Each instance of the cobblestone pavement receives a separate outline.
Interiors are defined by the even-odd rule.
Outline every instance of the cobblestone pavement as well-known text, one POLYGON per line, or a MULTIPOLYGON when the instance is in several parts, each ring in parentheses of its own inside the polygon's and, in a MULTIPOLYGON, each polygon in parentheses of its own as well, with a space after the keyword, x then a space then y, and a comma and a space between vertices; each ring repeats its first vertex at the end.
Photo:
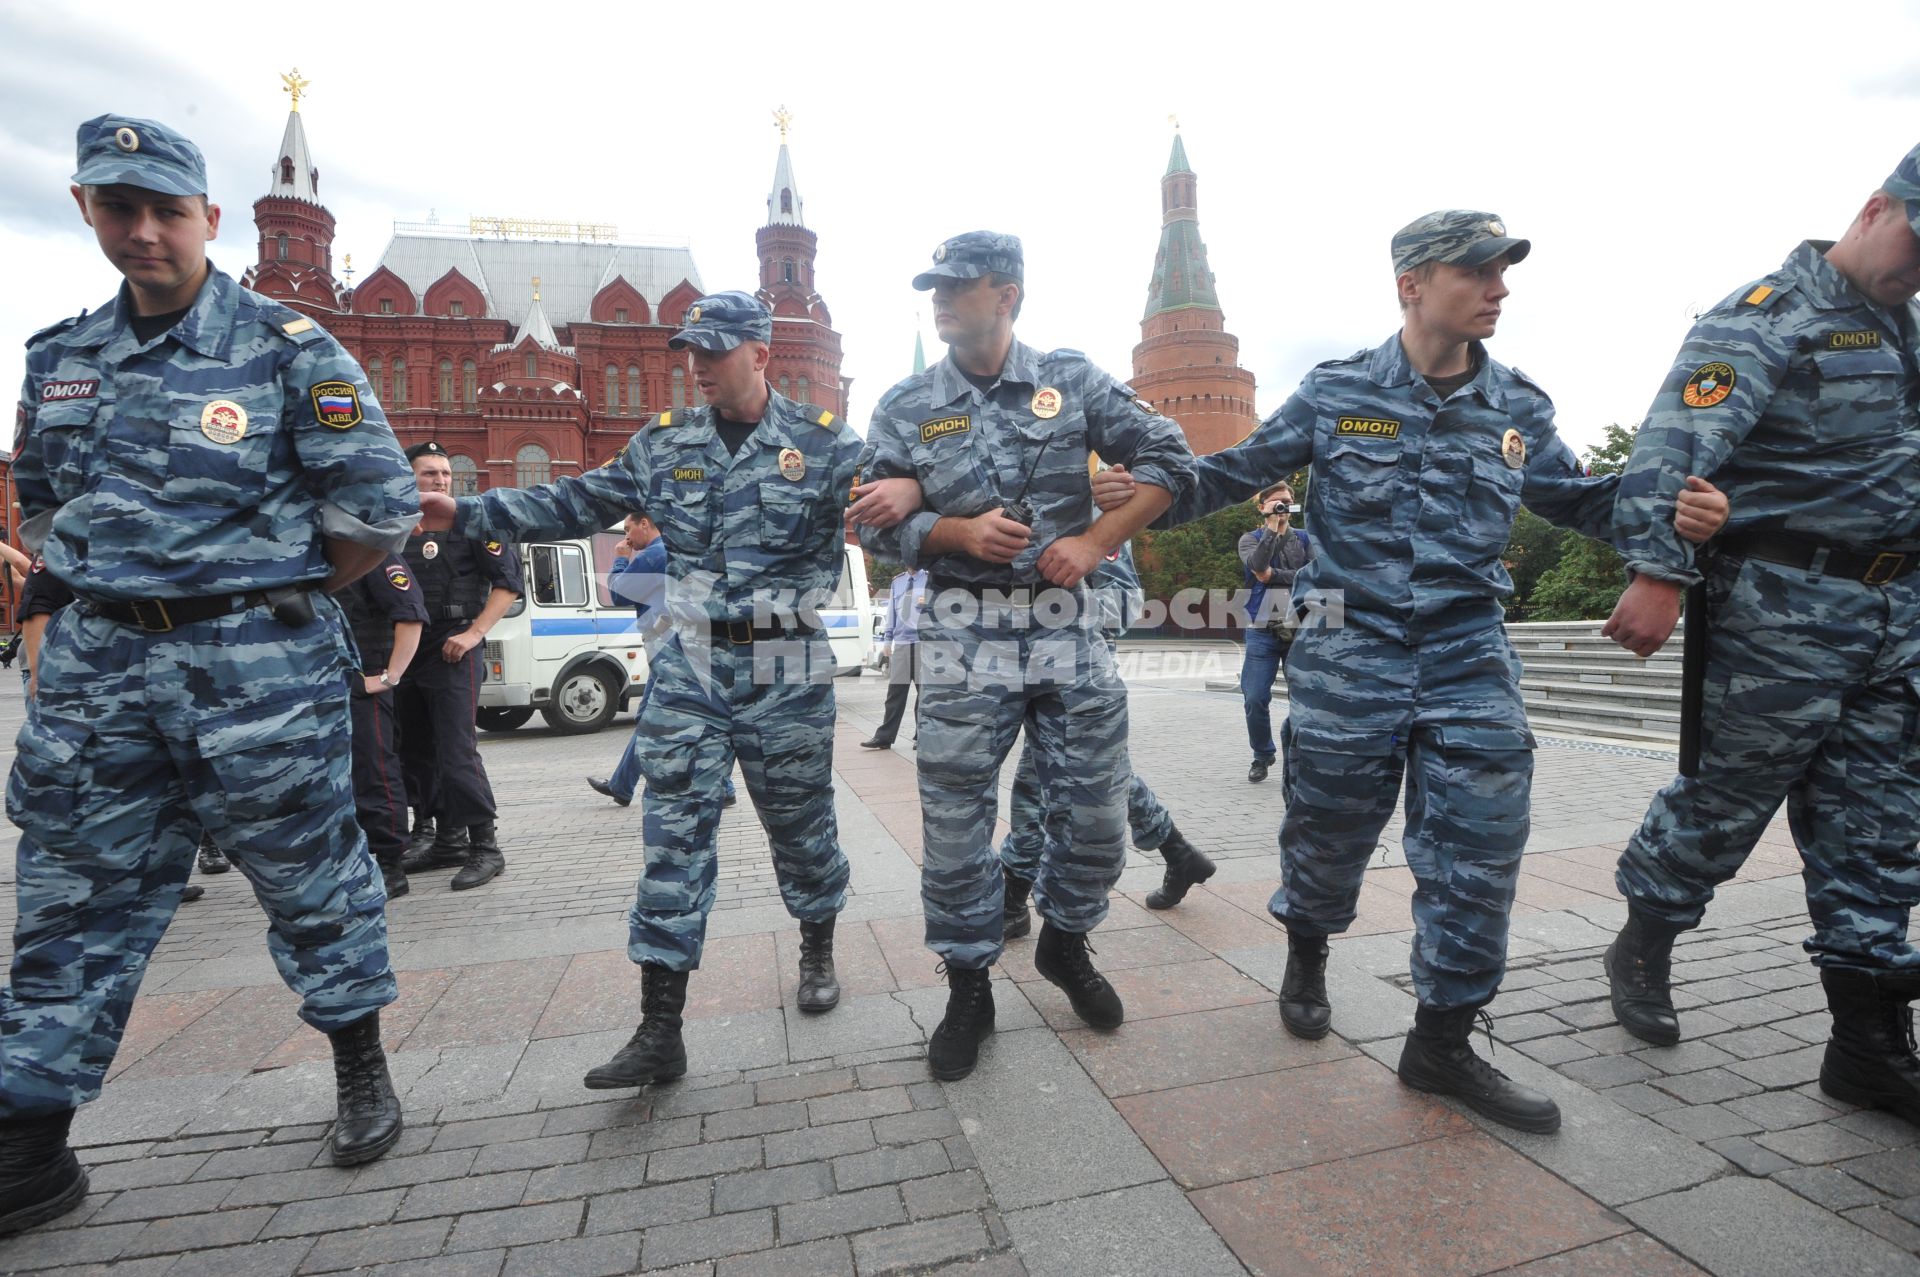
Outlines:
MULTIPOLYGON (((1610 1024, 1598 956, 1623 916, 1610 865, 1672 761, 1646 753, 1543 742, 1507 983, 1494 1007, 1495 1063, 1560 1100, 1567 1122, 1558 1136, 1516 1135, 1400 1086, 1390 1073, 1413 1010, 1406 979, 1410 879, 1392 826, 1329 968, 1336 1033, 1318 1044, 1288 1038, 1273 1007, 1285 949, 1263 906, 1276 878, 1277 783, 1249 786, 1238 697, 1203 690, 1237 671, 1235 650, 1130 650, 1135 764, 1222 871, 1177 910, 1155 915, 1138 904, 1159 879, 1158 858, 1135 852, 1095 948, 1129 1010, 1120 1032, 1087 1031, 1031 965, 1031 939, 1013 942, 994 974, 1000 1026, 970 1079, 933 1084, 921 1058, 946 994, 919 934, 919 824, 910 745, 864 752, 884 692, 877 680, 842 680, 835 791, 855 886, 837 943, 844 1002, 826 1017, 791 1012, 798 932, 779 904, 764 839, 745 801, 722 817, 722 886, 704 966, 690 982, 688 1079, 618 1099, 580 1088, 579 1076, 625 1040, 637 1015, 638 978, 623 952, 639 817, 590 793, 581 778, 610 770, 624 736, 560 737, 533 726, 485 741, 510 871, 490 887, 454 896, 435 873, 390 908, 401 999, 382 1019, 410 1128, 389 1157, 349 1171, 324 1160, 333 1089, 324 1040, 301 1025, 265 954, 262 917, 238 873, 205 879, 207 898, 183 909, 155 957, 105 1094, 74 1126, 94 1191, 69 1218, 0 1243, 0 1272, 208 1275, 373 1271, 398 1274, 951 1274, 1522 1273, 1920 1273, 1920 1131, 1824 1098, 1812 1083, 1828 1023, 1803 938, 1798 862, 1782 823, 1676 952, 1684 1043, 1648 1049, 1610 1024)), ((21 707, 11 682, 0 693, 0 727, 9 741, 21 707)))

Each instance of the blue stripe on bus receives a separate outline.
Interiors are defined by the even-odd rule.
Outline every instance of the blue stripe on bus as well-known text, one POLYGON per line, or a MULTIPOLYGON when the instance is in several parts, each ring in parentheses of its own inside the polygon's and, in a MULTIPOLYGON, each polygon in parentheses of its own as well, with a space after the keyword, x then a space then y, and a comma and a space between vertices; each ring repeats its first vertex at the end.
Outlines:
MULTIPOLYGON (((535 636, 583 636, 587 635, 616 636, 631 634, 637 642, 639 636, 633 620, 624 618, 558 617, 536 617, 531 620, 531 633, 535 636)), ((858 615, 839 615, 823 614, 820 619, 823 627, 830 630, 858 628, 860 621, 858 615)))

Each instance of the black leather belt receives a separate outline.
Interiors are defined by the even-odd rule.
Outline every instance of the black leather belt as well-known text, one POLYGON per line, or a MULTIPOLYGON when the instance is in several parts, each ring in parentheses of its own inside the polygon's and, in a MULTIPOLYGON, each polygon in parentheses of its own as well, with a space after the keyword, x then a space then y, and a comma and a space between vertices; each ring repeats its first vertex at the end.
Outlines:
POLYGON ((710 634, 713 641, 741 646, 790 638, 806 638, 822 633, 818 629, 782 624, 767 626, 756 626, 750 621, 743 619, 730 621, 717 620, 711 621, 710 634))
POLYGON ((934 593, 950 590, 963 592, 978 599, 986 600, 990 594, 995 602, 1004 602, 1013 606, 1030 606, 1035 593, 1053 588, 1048 582, 1030 582, 996 581, 982 582, 961 580, 956 578, 929 575, 929 589, 934 593))
POLYGON ((1854 580, 1871 585, 1886 585, 1920 568, 1920 551, 1859 551, 1831 545, 1809 538, 1782 532, 1756 532, 1727 537, 1723 543, 1723 551, 1730 554, 1756 558, 1800 569, 1810 569, 1823 551, 1826 556, 1820 568, 1822 575, 1854 580))
POLYGON ((116 622, 135 626, 149 633, 166 633, 184 625, 270 604, 267 591, 194 598, 134 600, 135 601, 80 599, 81 605, 87 612, 116 622))

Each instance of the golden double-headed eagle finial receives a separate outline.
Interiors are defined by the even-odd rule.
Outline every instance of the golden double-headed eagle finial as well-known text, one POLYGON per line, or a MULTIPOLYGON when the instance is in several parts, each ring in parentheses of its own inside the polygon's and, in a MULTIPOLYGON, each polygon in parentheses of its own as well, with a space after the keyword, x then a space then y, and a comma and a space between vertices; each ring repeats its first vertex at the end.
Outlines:
POLYGON ((290 95, 292 111, 298 113, 302 95, 311 82, 301 77, 297 67, 290 72, 282 74, 283 90, 290 95))
POLYGON ((782 144, 786 143, 793 117, 791 113, 782 105, 773 112, 773 118, 780 133, 782 144))

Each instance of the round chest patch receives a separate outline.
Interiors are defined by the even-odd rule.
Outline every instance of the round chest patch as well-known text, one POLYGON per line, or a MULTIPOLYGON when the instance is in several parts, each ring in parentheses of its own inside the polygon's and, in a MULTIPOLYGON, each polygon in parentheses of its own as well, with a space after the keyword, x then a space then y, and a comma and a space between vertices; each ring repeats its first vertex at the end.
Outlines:
POLYGON ((1736 381, 1735 371, 1728 363, 1715 361, 1701 365, 1689 377, 1683 388, 1682 395, 1683 403, 1690 408, 1706 408, 1718 405, 1730 395, 1736 381))
POLYGON ((1036 417, 1043 419, 1050 419, 1058 415, 1062 406, 1062 398, 1059 391, 1052 387, 1042 387, 1035 392, 1031 405, 1031 410, 1036 417))
POLYGON ((247 414, 241 406, 231 400, 219 399, 210 402, 204 406, 200 421, 200 428, 204 436, 215 443, 229 445, 237 442, 245 436, 248 420, 247 414))
POLYGON ((1516 429, 1509 428, 1502 436, 1501 451, 1504 461, 1512 468, 1522 468, 1526 462, 1527 450, 1524 438, 1516 429))
POLYGON ((436 559, 441 549, 437 541, 429 540, 422 546, 421 553, 424 558, 429 560, 436 559))
POLYGON ((806 472, 805 458, 798 449, 786 448, 779 453, 778 465, 781 476, 790 481, 797 481, 803 478, 806 472))

